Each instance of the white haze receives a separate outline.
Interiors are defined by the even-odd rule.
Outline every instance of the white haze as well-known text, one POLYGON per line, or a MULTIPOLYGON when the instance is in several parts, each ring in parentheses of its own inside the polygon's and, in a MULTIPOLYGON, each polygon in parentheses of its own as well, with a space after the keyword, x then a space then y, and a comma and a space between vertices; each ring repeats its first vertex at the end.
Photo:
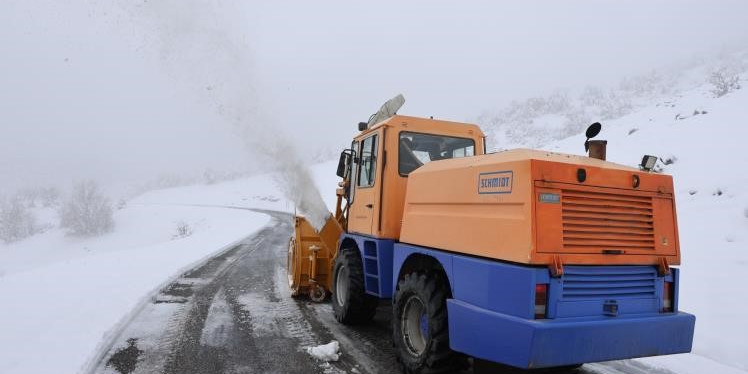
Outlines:
POLYGON ((279 125, 273 117, 261 109, 262 100, 255 84, 255 71, 249 43, 240 34, 232 33, 240 24, 239 10, 232 6, 219 6, 207 3, 183 6, 180 0, 166 0, 135 4, 123 2, 123 8, 131 21, 139 27, 135 33, 144 36, 144 48, 153 48, 159 55, 171 78, 181 83, 186 90, 196 93, 197 102, 213 109, 227 124, 227 128, 237 134, 244 143, 249 156, 258 162, 267 163, 265 167, 276 172, 276 182, 279 188, 309 220, 314 227, 320 231, 330 214, 297 147, 290 141, 283 127, 279 125))
MULTIPOLYGON (((165 0, 100 2, 91 0, 5 0, 0 15, 0 194, 9 194, 19 187, 46 184, 69 185, 74 179, 91 178, 113 186, 149 179, 163 173, 200 174, 205 170, 250 171, 270 169, 297 170, 321 149, 340 149, 349 143, 357 122, 366 119, 385 100, 402 91, 408 101, 402 113, 469 121, 487 110, 495 110, 516 99, 545 94, 559 88, 580 88, 591 84, 612 85, 624 77, 697 56, 712 56, 724 48, 748 46, 748 1, 525 2, 301 2, 187 1, 165 0)), ((319 195, 296 190, 309 179, 297 173, 279 183, 291 195, 319 195)))

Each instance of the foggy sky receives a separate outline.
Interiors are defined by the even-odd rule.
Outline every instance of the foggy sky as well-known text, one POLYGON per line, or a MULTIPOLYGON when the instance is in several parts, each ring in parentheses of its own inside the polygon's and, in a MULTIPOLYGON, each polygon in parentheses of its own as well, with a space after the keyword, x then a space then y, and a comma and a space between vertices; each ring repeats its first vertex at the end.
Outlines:
POLYGON ((81 178, 93 178, 112 183, 127 183, 163 173, 198 173, 207 168, 236 170, 257 165, 256 153, 246 151, 244 137, 272 138, 276 134, 289 134, 295 147, 309 153, 320 147, 342 148, 348 143, 358 121, 366 120, 382 102, 400 92, 406 96, 405 114, 467 120, 511 101, 564 88, 579 88, 588 85, 613 85, 624 77, 699 56, 707 56, 748 43, 748 1, 661 2, 469 2, 272 2, 151 0, 98 3, 90 0, 36 1, 5 0, 0 13, 0 194, 25 184, 68 183, 81 178), (251 122, 250 131, 238 132, 231 122, 241 114, 243 122, 251 122))

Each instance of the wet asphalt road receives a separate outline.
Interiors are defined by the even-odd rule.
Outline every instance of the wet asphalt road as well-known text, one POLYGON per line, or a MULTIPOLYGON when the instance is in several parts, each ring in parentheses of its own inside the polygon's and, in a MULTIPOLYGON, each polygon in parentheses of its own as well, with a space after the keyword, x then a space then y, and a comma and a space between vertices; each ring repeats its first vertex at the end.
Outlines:
MULTIPOLYGON (((347 327, 334 320, 329 302, 320 304, 290 297, 285 269, 288 239, 293 231, 292 216, 283 213, 263 212, 272 216, 272 221, 257 233, 234 245, 180 276, 146 300, 113 332, 84 373, 158 373, 171 374, 246 373, 390 373, 399 372, 391 342, 390 318, 391 308, 387 302, 381 305, 373 322, 367 326, 347 327), (342 355, 339 361, 328 363, 317 361, 306 353, 305 348, 327 343, 333 340, 339 340, 342 355)), ((588 365, 565 373, 630 374, 672 374, 668 371, 656 370, 634 361, 619 361, 588 365)), ((519 373, 509 368, 477 363, 475 373, 519 373)))
POLYGON ((381 308, 373 324, 355 329, 339 325, 333 318, 329 303, 318 304, 304 299, 290 298, 285 271, 288 239, 293 231, 291 216, 283 213, 265 212, 273 217, 272 222, 254 235, 218 254, 197 267, 181 275, 137 308, 104 347, 87 371, 91 373, 195 373, 381 373, 394 371, 396 364, 390 342, 388 308, 381 308), (307 354, 303 348, 327 343, 333 340, 340 340, 342 356, 339 361, 329 364, 317 361, 307 354))

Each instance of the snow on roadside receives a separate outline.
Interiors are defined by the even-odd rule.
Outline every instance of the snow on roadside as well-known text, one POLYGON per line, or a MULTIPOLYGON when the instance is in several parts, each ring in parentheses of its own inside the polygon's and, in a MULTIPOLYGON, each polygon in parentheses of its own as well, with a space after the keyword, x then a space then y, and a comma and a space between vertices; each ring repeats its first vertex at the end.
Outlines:
POLYGON ((257 230, 269 220, 267 216, 253 212, 204 209, 206 218, 213 226, 203 232, 181 240, 171 240, 146 246, 94 254, 65 260, 3 277, 0 281, 0 298, 5 306, 0 309, 0 346, 13 348, 0 350, 0 373, 37 373, 48 372, 75 373, 96 349, 105 334, 147 294, 174 274, 186 269, 192 264, 257 230))
MULTIPOLYGON (((258 175, 253 177, 211 185, 199 185, 151 191, 128 202, 124 208, 115 212, 115 231, 97 238, 70 238, 57 228, 11 245, 0 245, 0 299, 4 302, 0 312, 0 358, 0 373, 40 373, 47 372, 76 373, 96 351, 99 344, 148 294, 178 274, 256 231, 269 221, 269 216, 245 209, 252 208, 294 212, 294 207, 282 197, 270 175, 258 175), (181 225, 189 226, 188 234, 180 234, 181 225)), ((335 200, 334 192, 337 180, 334 174, 336 161, 313 166, 315 181, 331 211, 335 200)))
POLYGON ((679 355, 653 357, 636 359, 653 368, 662 368, 680 374, 703 374, 708 373, 731 374, 745 374, 745 371, 696 354, 683 354, 679 355))
POLYGON ((337 361, 341 355, 339 348, 339 341, 334 340, 329 343, 322 345, 307 348, 307 353, 316 359, 324 362, 337 361))
POLYGON ((116 214, 117 227, 115 232, 98 238, 76 239, 65 237, 60 230, 53 230, 28 240, 0 248, 0 263, 4 273, 0 280, 0 299, 4 301, 0 313, 0 346, 7 348, 0 350, 0 373, 37 373, 48 372, 75 373, 95 351, 100 341, 142 298, 172 276, 257 230, 269 221, 269 217, 253 211, 204 207, 138 205, 137 200, 116 214), (189 237, 173 239, 176 220, 186 220, 193 223, 195 230, 189 237))

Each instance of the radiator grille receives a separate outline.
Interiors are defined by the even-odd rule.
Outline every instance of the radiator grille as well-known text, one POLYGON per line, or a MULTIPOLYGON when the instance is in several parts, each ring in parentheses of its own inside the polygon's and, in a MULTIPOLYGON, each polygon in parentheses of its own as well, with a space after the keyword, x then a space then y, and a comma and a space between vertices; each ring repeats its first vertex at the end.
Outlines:
POLYGON ((586 249, 617 250, 625 252, 629 250, 647 250, 654 251, 655 247, 653 220, 652 198, 645 196, 634 196, 621 194, 567 190, 562 190, 562 208, 563 242, 564 248, 586 249))
POLYGON ((655 297, 657 272, 653 266, 596 266, 592 267, 576 266, 566 266, 562 278, 562 297, 567 300, 597 299, 648 298, 655 297))

